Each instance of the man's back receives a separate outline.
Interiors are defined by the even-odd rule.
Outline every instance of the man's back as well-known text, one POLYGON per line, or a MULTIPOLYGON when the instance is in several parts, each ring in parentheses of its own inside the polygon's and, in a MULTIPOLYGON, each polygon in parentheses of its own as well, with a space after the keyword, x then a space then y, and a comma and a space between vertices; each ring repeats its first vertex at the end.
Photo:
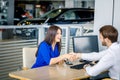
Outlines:
POLYGON ((108 70, 109 71, 109 75, 112 79, 116 79, 119 80, 120 66, 119 62, 120 64, 120 44, 116 42, 112 44, 109 48, 98 53, 84 54, 82 54, 82 59, 87 60, 96 59, 94 60, 98 59, 99 61, 97 64, 92 67, 90 67, 86 68, 87 73, 92 76, 96 76, 100 74, 100 73, 105 71, 108 70))
POLYGON ((112 52, 113 59, 112 57, 112 59, 114 62, 113 66, 108 70, 110 71, 109 75, 114 78, 114 77, 118 79, 119 80, 120 76, 120 44, 117 42, 113 44, 110 48, 110 49, 112 52))

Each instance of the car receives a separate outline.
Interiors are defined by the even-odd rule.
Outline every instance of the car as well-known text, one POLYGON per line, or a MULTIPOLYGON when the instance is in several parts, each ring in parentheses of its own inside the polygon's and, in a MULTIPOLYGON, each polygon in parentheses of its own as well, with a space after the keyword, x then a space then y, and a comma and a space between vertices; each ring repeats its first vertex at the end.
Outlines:
MULTIPOLYGON (((25 19, 19 22, 17 25, 35 25, 46 24, 50 25, 59 24, 84 24, 88 22, 93 22, 94 18, 94 9, 84 8, 57 8, 59 9, 55 9, 47 12, 39 18, 31 18, 33 19, 29 18, 25 19)), ((73 32, 74 33, 75 33, 76 29, 72 29, 72 31, 71 36, 72 35, 76 35, 74 34, 72 34, 73 32)))
POLYGON ((28 25, 33 24, 31 25, 40 24, 46 23, 51 25, 54 24, 80 24, 78 23, 93 21, 94 19, 94 9, 84 8, 57 8, 59 9, 55 9, 48 12, 43 15, 39 18, 31 18, 33 19, 29 18, 25 19, 19 22, 17 25, 28 25))

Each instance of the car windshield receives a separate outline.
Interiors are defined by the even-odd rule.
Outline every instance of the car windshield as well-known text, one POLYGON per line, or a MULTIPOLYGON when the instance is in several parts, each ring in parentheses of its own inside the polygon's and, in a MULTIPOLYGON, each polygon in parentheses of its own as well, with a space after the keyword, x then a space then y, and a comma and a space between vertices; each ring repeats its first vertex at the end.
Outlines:
POLYGON ((60 14, 62 11, 61 9, 54 9, 56 10, 52 10, 47 12, 43 15, 39 18, 42 18, 46 19, 49 18, 53 18, 60 14))

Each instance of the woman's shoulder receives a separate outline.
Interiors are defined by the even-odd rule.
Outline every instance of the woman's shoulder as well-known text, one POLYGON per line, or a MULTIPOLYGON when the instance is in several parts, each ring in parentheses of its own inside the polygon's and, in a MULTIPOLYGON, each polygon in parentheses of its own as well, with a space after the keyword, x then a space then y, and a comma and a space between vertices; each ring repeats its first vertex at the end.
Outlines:
POLYGON ((50 46, 46 41, 42 41, 40 44, 40 46, 50 46))

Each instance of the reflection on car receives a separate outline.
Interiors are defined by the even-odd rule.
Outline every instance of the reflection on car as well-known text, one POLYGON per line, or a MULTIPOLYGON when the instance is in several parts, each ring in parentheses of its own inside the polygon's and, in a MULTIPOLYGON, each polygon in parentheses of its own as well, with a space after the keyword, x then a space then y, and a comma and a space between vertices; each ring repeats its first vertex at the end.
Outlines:
MULTIPOLYGON (((39 18, 25 19, 19 22, 17 25, 35 25, 46 24, 50 25, 57 24, 84 24, 90 22, 94 20, 94 9, 84 8, 58 8, 60 9, 55 9, 48 12, 43 15, 39 18)), ((73 31, 70 33, 75 33, 76 29, 74 30, 75 29, 70 29, 73 31)), ((70 35, 74 35, 76 34, 72 34, 70 35)))

